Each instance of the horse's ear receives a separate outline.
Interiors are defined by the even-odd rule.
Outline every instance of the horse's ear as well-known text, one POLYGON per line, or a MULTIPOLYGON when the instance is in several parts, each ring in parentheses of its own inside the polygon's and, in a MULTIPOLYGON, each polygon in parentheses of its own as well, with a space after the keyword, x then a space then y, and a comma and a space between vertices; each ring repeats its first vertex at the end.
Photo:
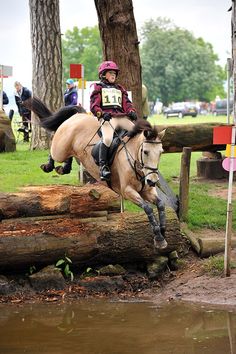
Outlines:
POLYGON ((149 130, 144 130, 143 133, 145 137, 147 140, 150 139, 151 135, 152 137, 152 132, 149 130))
POLYGON ((163 131, 162 129, 162 131, 158 133, 159 138, 162 140, 165 134, 166 130, 165 128, 163 131))

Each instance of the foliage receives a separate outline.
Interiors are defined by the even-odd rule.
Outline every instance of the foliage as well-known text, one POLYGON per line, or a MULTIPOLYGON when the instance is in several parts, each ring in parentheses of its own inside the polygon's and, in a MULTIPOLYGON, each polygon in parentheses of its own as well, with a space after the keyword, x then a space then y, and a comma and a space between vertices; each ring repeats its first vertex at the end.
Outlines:
POLYGON ((94 277, 99 275, 99 271, 90 267, 87 267, 85 271, 81 274, 80 278, 83 279, 89 277, 94 277))
POLYGON ((226 77, 226 73, 220 66, 216 64, 218 57, 213 51, 212 45, 206 42, 201 38, 196 38, 188 31, 175 26, 169 19, 158 18, 155 20, 150 20, 145 23, 142 29, 143 44, 141 48, 141 52, 143 75, 143 80, 149 88, 149 99, 155 101, 157 97, 166 105, 172 102, 193 100, 206 101, 210 101, 214 99, 216 95, 224 96, 223 82, 226 77))
POLYGON ((97 69, 99 65, 102 60, 102 48, 99 31, 97 26, 92 27, 87 27, 80 29, 78 27, 74 27, 73 30, 67 30, 63 39, 62 40, 63 69, 64 78, 69 78, 69 68, 71 63, 79 64, 80 63, 84 65, 85 73, 85 79, 91 81, 98 80, 98 76, 97 69))
POLYGON ((58 268, 64 273, 66 277, 69 277, 69 275, 72 282, 74 278, 74 275, 71 269, 72 261, 70 258, 65 255, 65 257, 64 258, 57 261, 56 266, 58 268))

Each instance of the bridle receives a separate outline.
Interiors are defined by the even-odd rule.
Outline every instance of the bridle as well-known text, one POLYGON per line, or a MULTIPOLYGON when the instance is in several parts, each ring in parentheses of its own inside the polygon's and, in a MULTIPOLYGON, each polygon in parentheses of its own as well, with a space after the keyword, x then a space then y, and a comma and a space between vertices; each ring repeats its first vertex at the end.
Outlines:
POLYGON ((141 182, 142 186, 141 191, 142 191, 145 185, 145 181, 147 177, 151 174, 157 174, 159 181, 159 172, 158 168, 154 168, 144 164, 143 158, 144 146, 145 143, 152 144, 162 144, 161 140, 160 142, 145 140, 140 145, 138 149, 138 157, 140 154, 140 161, 139 159, 135 160, 129 152, 126 146, 127 142, 123 142, 123 147, 121 148, 124 148, 126 153, 127 159, 131 167, 135 173, 137 180, 141 182), (145 174, 144 175, 143 169, 144 169, 151 171, 145 174), (133 164, 132 162, 131 160, 133 160, 133 164))

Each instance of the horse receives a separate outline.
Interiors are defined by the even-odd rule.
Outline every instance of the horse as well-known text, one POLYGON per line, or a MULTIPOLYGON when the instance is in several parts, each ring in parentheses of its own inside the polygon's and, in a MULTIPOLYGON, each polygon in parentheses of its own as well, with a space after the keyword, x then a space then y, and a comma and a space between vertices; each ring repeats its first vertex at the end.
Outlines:
MULTIPOLYGON (((149 122, 139 118, 134 124, 133 129, 124 137, 120 139, 120 144, 115 154, 113 162, 111 166, 111 177, 108 187, 114 191, 125 199, 129 200, 143 209, 147 216, 154 235, 154 246, 159 249, 163 249, 167 247, 167 243, 165 239, 165 226, 166 220, 164 204, 158 196, 156 186, 159 180, 158 175, 158 166, 163 149, 162 144, 162 140, 165 134, 165 130, 158 132, 157 127, 151 125, 149 122), (159 223, 154 214, 152 204, 156 205, 158 211, 159 223)), ((61 163, 70 158, 74 157, 80 161, 88 172, 98 181, 100 180, 99 172, 99 168, 91 154, 93 148, 101 139, 99 135, 100 125, 96 117, 87 113, 72 113, 70 118, 67 107, 62 108, 57 112, 52 115, 43 102, 37 98, 33 97, 28 105, 39 117, 39 124, 46 129, 51 131, 55 131, 51 145, 51 155, 54 160, 61 163)), ((101 183, 106 185, 107 183, 103 181, 101 183)))
MULTIPOLYGON (((69 118, 76 113, 86 113, 86 110, 80 105, 74 105, 68 106, 62 108, 62 115, 60 109, 55 116, 58 124, 53 123, 53 126, 48 125, 47 130, 52 134, 54 134, 59 125, 65 120, 69 118), (62 121, 61 117, 63 116, 62 121)), ((50 153, 49 155, 47 163, 41 164, 40 167, 45 173, 53 172, 54 168, 56 172, 61 175, 68 174, 71 172, 72 166, 73 157, 68 158, 63 165, 59 166, 55 166, 55 162, 50 153)), ((42 102, 38 98, 34 97, 34 99, 29 98, 22 103, 28 109, 32 111, 37 115, 39 119, 44 119, 45 117, 49 117, 53 115, 53 114, 46 105, 42 104, 42 102)))

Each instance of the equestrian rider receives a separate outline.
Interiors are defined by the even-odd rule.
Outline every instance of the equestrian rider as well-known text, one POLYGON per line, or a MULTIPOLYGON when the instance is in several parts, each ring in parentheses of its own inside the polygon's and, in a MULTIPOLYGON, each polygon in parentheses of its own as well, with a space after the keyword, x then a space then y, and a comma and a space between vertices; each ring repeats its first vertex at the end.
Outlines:
POLYGON ((133 121, 137 120, 137 115, 132 103, 128 97, 127 91, 120 85, 116 83, 116 81, 119 71, 119 69, 116 63, 112 61, 103 61, 99 67, 98 71, 100 82, 95 84, 94 85, 94 89, 90 97, 90 111, 97 117, 101 124, 102 137, 102 141, 100 145, 99 157, 100 175, 101 180, 109 181, 111 174, 108 164, 108 151, 113 139, 114 130, 119 127, 126 130, 132 130, 133 126, 133 121))

